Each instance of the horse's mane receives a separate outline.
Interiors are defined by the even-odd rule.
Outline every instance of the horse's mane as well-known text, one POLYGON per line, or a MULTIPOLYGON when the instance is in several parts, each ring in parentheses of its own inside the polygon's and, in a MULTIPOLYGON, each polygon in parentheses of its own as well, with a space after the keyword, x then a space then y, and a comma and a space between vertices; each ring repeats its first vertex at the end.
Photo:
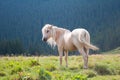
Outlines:
POLYGON ((59 28, 57 26, 53 26, 52 24, 52 37, 47 40, 47 42, 53 49, 56 45, 56 44, 54 36, 56 35, 55 32, 57 32, 53 29, 55 28, 59 28))
POLYGON ((59 29, 65 31, 70 31, 70 30, 63 28, 52 25, 52 37, 47 40, 47 42, 50 46, 54 48, 56 45, 55 38, 56 34, 56 30, 59 29))
POLYGON ((50 46, 54 48, 56 46, 56 42, 55 41, 52 37, 48 39, 47 42, 50 46))

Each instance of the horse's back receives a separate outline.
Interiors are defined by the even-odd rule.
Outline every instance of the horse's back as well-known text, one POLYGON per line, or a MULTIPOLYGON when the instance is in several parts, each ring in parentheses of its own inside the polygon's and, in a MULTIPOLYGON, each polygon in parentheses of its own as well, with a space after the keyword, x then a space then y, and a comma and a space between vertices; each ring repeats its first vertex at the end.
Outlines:
POLYGON ((72 32, 72 34, 79 34, 88 33, 89 35, 89 33, 86 29, 82 28, 77 28, 79 29, 74 29, 72 32))

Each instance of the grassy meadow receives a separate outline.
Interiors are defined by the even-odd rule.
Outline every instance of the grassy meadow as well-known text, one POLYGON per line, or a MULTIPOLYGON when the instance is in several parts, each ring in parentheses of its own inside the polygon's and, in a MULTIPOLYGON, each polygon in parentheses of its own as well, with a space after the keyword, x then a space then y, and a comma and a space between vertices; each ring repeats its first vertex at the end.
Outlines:
POLYGON ((69 56, 68 58, 68 62, 69 64, 67 68, 65 66, 64 56, 63 59, 63 65, 61 66, 59 66, 59 57, 57 56, 49 56, 31 57, 26 57, 22 56, 14 57, 0 57, 0 80, 120 80, 120 55, 119 53, 117 54, 112 54, 94 55, 90 55, 89 58, 89 67, 87 70, 83 69, 83 60, 81 55, 79 56, 69 56))

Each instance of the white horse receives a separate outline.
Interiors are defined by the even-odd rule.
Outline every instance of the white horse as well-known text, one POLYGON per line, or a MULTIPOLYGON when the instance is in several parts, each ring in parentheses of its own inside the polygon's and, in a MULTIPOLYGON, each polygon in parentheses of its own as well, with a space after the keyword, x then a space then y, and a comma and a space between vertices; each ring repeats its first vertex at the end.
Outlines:
POLYGON ((68 66, 67 58, 68 56, 68 51, 78 50, 82 55, 83 57, 84 63, 84 67, 85 69, 88 68, 88 59, 89 49, 96 50, 100 49, 95 46, 91 44, 90 43, 90 36, 88 31, 84 29, 80 28, 76 29, 75 28, 72 32, 66 29, 57 27, 49 24, 46 24, 42 29, 42 33, 43 35, 42 40, 47 42, 52 46, 53 46, 57 45, 60 59, 60 65, 62 65, 62 61, 63 51, 65 55, 65 58, 66 66, 68 66))

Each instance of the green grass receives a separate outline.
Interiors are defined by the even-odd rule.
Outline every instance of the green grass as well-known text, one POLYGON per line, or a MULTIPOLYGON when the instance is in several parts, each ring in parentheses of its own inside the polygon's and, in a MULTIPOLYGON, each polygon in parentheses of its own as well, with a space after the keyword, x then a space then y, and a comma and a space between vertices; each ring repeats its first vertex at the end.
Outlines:
POLYGON ((0 80, 120 80, 120 54, 105 54, 103 55, 90 55, 89 58, 89 67, 87 70, 83 69, 83 61, 82 56, 69 56, 68 58, 68 62, 69 64, 67 68, 65 66, 65 62, 63 58, 63 64, 61 67, 59 64, 59 57, 55 56, 50 56, 32 57, 26 57, 22 56, 16 57, 0 57, 0 80))

